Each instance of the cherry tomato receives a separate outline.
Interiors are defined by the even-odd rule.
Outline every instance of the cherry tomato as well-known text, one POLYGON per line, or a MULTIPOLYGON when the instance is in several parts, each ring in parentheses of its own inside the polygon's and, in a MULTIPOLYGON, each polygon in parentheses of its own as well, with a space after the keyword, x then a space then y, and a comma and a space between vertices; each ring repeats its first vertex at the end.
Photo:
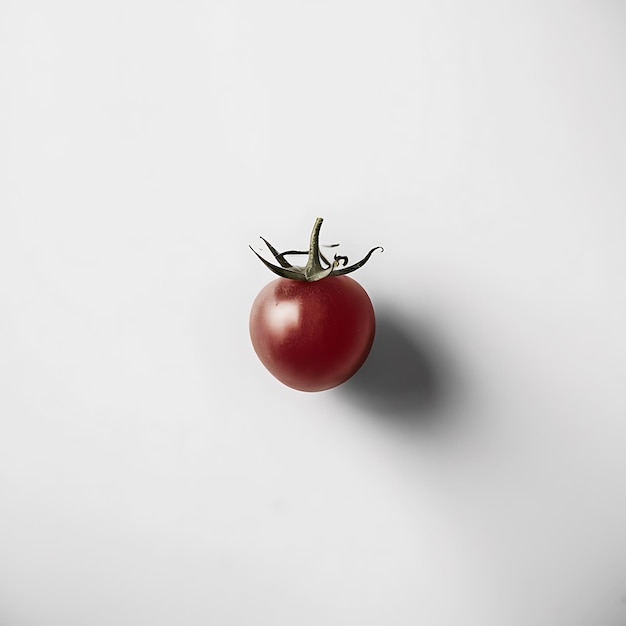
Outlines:
POLYGON ((253 303, 250 318, 250 333, 254 350, 263 364, 276 378, 289 387, 303 391, 320 391, 334 387, 348 380, 363 364, 372 346, 375 332, 375 318, 373 306, 365 290, 354 280, 347 276, 331 276, 315 282, 300 281, 282 278, 273 281, 263 288, 253 303))
POLYGON ((363 260, 351 266, 347 266, 347 257, 335 255, 331 263, 319 251, 319 235, 322 219, 318 218, 315 223, 308 252, 292 251, 280 253, 263 239, 279 265, 274 265, 255 252, 264 264, 280 277, 264 287, 253 302, 250 317, 250 334, 253 347, 261 362, 279 381, 292 388, 303 391, 321 391, 337 386, 349 379, 364 363, 372 346, 375 333, 375 314, 370 298, 358 282, 345 275, 363 266, 377 248, 373 248, 363 260), (288 255, 308 255, 307 265, 301 268, 287 262, 288 255))

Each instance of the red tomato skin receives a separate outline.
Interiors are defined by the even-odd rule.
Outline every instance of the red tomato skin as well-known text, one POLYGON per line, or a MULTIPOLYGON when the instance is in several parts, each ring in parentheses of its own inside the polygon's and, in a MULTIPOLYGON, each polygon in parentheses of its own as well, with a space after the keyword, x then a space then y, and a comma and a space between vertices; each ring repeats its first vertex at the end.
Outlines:
POLYGON ((254 351, 270 373, 287 386, 302 391, 320 391, 332 388, 348 380, 361 366, 369 354, 375 336, 375 314, 370 298, 358 282, 347 276, 332 276, 313 282, 302 281, 280 278, 271 282, 262 289, 253 303, 250 316, 250 334, 254 351))

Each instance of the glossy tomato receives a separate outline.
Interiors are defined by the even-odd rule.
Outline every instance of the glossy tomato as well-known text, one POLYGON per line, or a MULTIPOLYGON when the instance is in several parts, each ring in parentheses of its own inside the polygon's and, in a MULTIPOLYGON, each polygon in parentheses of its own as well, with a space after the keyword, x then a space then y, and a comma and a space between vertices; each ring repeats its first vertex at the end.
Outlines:
POLYGON ((311 282, 281 278, 273 281, 263 288, 253 303, 250 318, 250 334, 254 350, 265 367, 285 385, 301 391, 321 391, 337 386, 351 377, 363 364, 371 348, 375 333, 375 315, 369 296, 359 283, 347 276, 330 276, 321 280, 311 282))
POLYGON ((378 247, 372 249, 361 261, 349 266, 347 257, 335 255, 331 262, 320 252, 319 237, 322 218, 316 218, 308 251, 293 250, 280 253, 266 240, 262 239, 278 264, 268 261, 255 251, 256 255, 269 269, 280 277, 263 288, 253 303, 250 318, 250 334, 254 350, 265 367, 279 380, 290 387, 303 391, 320 391, 334 387, 346 381, 359 369, 367 357, 373 343, 375 331, 375 315, 369 296, 358 283, 345 275, 363 266, 378 247), (286 258, 294 255, 307 255, 306 266, 292 265, 286 258))

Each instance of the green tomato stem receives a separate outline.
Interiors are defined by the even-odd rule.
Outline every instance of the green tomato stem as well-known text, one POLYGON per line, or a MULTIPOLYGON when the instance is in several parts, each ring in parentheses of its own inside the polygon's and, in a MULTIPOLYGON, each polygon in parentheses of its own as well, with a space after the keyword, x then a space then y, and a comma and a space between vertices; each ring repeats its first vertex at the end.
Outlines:
POLYGON ((296 280, 305 280, 309 282, 317 281, 332 275, 336 276, 348 274, 363 266, 369 259, 374 251, 378 249, 383 250, 380 246, 371 249, 362 260, 348 267, 348 257, 335 254, 332 262, 328 261, 322 254, 320 250, 319 235, 323 219, 319 217, 315 220, 310 239, 309 252, 291 250, 280 254, 265 238, 261 238, 279 265, 274 265, 265 259, 250 246, 252 250, 268 269, 281 277, 296 280), (306 255, 307 261, 304 267, 292 265, 286 260, 285 255, 306 255), (329 266, 324 268, 322 261, 329 266))

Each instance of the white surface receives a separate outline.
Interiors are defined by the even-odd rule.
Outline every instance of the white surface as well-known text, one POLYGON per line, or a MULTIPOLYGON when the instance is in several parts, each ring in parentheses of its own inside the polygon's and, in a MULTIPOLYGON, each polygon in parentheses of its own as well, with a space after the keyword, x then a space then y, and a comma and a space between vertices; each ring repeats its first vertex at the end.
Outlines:
POLYGON ((579 626, 626 623, 626 400, 623 387, 626 368, 626 9, 621 2, 200 2, 62 2, 3 2, 0 8, 0 622, 1 626, 270 625, 579 626), (415 355, 398 337, 410 337, 437 369, 441 390, 430 407, 419 403, 399 371, 398 405, 389 376, 381 389, 355 381, 323 394, 302 394, 283 387, 265 372, 248 345, 247 316, 254 295, 271 277, 246 247, 263 234, 278 247, 305 246, 315 216, 324 216, 323 238, 355 259, 375 244, 386 248, 357 274, 389 328, 390 343, 379 345, 373 374, 394 368, 393 355, 412 368, 415 355))

